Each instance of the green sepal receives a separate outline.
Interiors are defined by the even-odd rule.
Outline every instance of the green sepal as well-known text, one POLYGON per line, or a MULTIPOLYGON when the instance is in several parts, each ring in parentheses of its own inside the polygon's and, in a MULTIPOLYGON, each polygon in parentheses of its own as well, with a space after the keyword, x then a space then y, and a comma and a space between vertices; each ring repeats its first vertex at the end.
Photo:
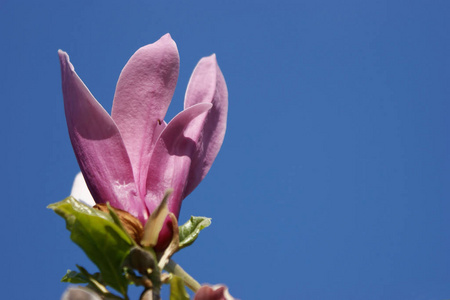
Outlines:
POLYGON ((124 231, 115 224, 113 218, 108 214, 81 203, 72 197, 68 197, 62 201, 47 206, 66 220, 66 227, 71 233, 71 240, 76 243, 97 266, 101 273, 104 283, 115 289, 123 295, 127 293, 128 282, 123 273, 123 269, 122 265, 134 243, 124 231))
POLYGON ((170 300, 189 300, 190 298, 184 286, 184 282, 182 278, 178 276, 174 275, 173 275, 170 281, 170 300))
POLYGON ((179 226, 179 250, 190 245, 196 240, 201 230, 211 225, 211 218, 203 217, 199 217, 191 216, 190 220, 189 220, 183 225, 179 226))

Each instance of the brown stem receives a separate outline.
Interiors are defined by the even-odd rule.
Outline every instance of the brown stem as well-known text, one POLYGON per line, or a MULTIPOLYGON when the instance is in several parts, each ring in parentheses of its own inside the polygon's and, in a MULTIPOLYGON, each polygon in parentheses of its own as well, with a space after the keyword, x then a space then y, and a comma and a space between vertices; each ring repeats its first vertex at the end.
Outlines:
POLYGON ((141 294, 140 299, 141 300, 161 300, 160 294, 159 293, 159 289, 158 291, 153 289, 147 289, 141 294))

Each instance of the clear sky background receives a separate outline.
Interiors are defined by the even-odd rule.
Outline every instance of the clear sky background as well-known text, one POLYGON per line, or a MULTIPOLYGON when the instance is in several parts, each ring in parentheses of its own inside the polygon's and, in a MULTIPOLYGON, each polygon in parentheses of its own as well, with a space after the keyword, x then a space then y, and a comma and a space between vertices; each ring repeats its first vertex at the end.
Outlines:
POLYGON ((0 0, 0 41, 1 158, 1 252, 2 262, 1 297, 5 299, 58 299, 68 285, 58 282, 68 268, 74 269, 76 262, 95 271, 81 250, 71 242, 63 220, 45 207, 68 196, 74 176, 79 170, 69 139, 65 122, 57 49, 67 50, 79 75, 102 105, 110 112, 116 83, 121 69, 132 54, 141 46, 152 43, 168 32, 177 43, 181 60, 180 76, 167 121, 182 109, 184 93, 190 74, 200 58, 215 52, 229 88, 228 127, 223 147, 207 177, 183 203, 180 222, 184 223, 192 214, 213 217, 212 226, 204 231, 195 244, 173 257, 200 282, 227 283, 233 296, 245 299, 450 299, 450 120, 450 1, 234 1, 152 1, 11 1, 0 0))

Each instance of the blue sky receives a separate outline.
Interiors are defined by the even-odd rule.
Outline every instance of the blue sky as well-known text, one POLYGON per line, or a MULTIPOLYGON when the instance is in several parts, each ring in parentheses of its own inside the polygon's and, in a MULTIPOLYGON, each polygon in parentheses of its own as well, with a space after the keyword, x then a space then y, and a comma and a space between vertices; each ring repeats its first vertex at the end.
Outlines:
POLYGON ((82 252, 71 242, 63 220, 45 207, 66 197, 78 168, 70 143, 65 122, 57 49, 67 51, 79 75, 102 105, 110 112, 116 82, 122 68, 134 51, 169 32, 178 45, 181 61, 179 80, 167 120, 181 110, 185 90, 190 74, 200 58, 215 53, 228 85, 229 95, 228 128, 223 146, 208 176, 183 203, 180 223, 193 214, 213 217, 213 225, 203 232, 196 244, 173 257, 200 282, 227 283, 233 296, 245 299, 450 299, 450 136, 449 132, 450 58, 450 3, 446 1, 75 1, 4 1, 0 3, 0 55, 2 63, 0 98, 3 104, 1 123, 3 213, 1 217, 3 270, 2 295, 7 299, 58 299, 67 285, 58 281, 68 268, 74 269, 77 263, 94 270, 82 252))

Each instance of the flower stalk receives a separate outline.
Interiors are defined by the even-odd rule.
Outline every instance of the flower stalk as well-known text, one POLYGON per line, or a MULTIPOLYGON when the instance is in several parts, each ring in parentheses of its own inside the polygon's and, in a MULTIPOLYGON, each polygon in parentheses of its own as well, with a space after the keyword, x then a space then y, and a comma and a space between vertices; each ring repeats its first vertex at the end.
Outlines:
POLYGON ((201 285, 191 276, 179 265, 171 259, 170 259, 168 263, 165 267, 164 269, 169 272, 173 274, 182 278, 186 286, 194 292, 196 292, 200 289, 201 285))

